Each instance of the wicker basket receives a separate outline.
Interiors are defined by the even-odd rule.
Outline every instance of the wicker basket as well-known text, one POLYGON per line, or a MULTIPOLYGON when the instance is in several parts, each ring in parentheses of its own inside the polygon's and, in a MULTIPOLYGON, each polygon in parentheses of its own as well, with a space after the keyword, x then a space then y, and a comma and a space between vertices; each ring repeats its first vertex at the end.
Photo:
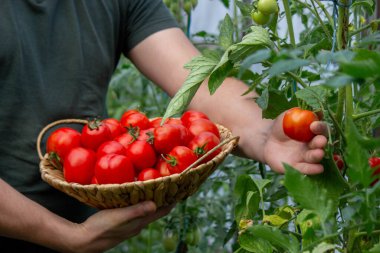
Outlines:
POLYGON ((83 185, 76 183, 69 183, 65 181, 61 170, 55 168, 50 162, 48 158, 48 154, 43 155, 41 151, 41 140, 46 131, 50 128, 57 125, 67 123, 75 123, 86 124, 88 121, 76 119, 69 119, 56 121, 46 126, 40 133, 37 140, 37 149, 40 160, 40 170, 42 179, 53 187, 65 193, 90 206, 101 209, 113 208, 130 206, 146 200, 154 201, 158 208, 179 202, 194 194, 199 188, 202 183, 214 172, 217 167, 225 158, 237 145, 239 138, 233 136, 229 129, 217 124, 221 137, 221 143, 198 160, 181 173, 145 181, 138 181, 120 184, 99 184, 83 185), (206 163, 202 163, 203 159, 213 152, 217 147, 221 147, 222 151, 215 157, 206 163))

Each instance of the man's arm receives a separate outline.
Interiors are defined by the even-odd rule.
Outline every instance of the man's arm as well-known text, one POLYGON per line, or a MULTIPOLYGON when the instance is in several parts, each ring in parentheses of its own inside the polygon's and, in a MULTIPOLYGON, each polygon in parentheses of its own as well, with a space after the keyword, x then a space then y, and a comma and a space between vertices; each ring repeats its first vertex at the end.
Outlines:
POLYGON ((71 222, 58 216, 36 203, 21 194, 1 179, 0 180, 0 221, 0 235, 13 238, 28 241, 37 244, 62 252, 103 252, 115 246, 124 240, 129 238, 139 233, 141 229, 153 221, 163 216, 168 214, 172 207, 170 207, 157 211, 154 202, 145 202, 130 207, 113 209, 100 211, 87 219, 84 223, 79 224, 71 222))
MULTIPOLYGON (((314 174, 322 172, 324 168, 318 163, 324 156, 323 148, 326 144, 326 137, 319 135, 309 143, 299 143, 291 140, 284 135, 281 127, 282 115, 275 120, 268 120, 262 119, 262 111, 252 98, 257 94, 253 93, 249 96, 241 96, 248 88, 243 82, 232 78, 227 78, 214 95, 210 96, 206 82, 202 84, 190 105, 191 108, 203 111, 214 120, 230 128, 234 134, 240 136, 239 146, 241 155, 269 164, 275 171, 283 172, 282 162, 287 162, 306 174, 314 174)), ((183 68, 184 64, 189 62, 194 57, 200 54, 179 28, 171 28, 156 33, 150 36, 133 48, 128 56, 141 72, 166 91, 170 96, 174 96, 185 80, 189 72, 183 68)), ((325 130, 324 124, 319 123, 312 124, 312 129, 316 134, 322 134, 325 130)))

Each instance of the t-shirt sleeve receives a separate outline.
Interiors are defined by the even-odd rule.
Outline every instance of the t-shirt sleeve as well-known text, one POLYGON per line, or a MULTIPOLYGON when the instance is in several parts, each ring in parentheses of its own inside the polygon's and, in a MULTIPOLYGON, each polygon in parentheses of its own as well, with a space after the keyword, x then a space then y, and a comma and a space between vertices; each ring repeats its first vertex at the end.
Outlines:
POLYGON ((178 24, 171 14, 169 10, 161 0, 129 0, 128 3, 126 17, 126 23, 124 27, 124 32, 125 38, 123 48, 123 53, 126 54, 140 42, 146 38, 150 35, 161 30, 169 28, 178 27, 178 24))

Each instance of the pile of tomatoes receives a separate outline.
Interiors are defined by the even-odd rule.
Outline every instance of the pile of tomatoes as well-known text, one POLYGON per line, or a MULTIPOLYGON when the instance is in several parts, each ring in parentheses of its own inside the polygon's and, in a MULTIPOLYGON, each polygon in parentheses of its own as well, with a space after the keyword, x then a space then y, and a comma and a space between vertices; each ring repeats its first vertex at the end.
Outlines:
MULTIPOLYGON (((217 125, 209 119, 207 115, 201 112, 192 110, 187 111, 179 118, 169 118, 161 125, 162 118, 149 119, 143 112, 134 109, 125 111, 120 119, 111 118, 93 120, 84 125, 81 132, 69 127, 61 127, 52 132, 47 139, 46 150, 53 164, 62 166, 64 178, 68 182, 73 182, 81 184, 119 184, 128 182, 149 180, 182 172, 197 160, 220 143, 220 134, 217 125)), ((222 151, 220 147, 203 159, 206 163, 222 151)))

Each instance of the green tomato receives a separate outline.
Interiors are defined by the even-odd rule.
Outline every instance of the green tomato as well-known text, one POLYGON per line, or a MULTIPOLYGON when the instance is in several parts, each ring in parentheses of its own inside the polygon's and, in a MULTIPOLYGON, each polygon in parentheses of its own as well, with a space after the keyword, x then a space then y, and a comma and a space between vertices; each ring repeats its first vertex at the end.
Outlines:
POLYGON ((193 7, 191 2, 185 2, 183 8, 185 12, 189 15, 190 14, 193 7))
POLYGON ((268 23, 269 22, 270 16, 264 14, 259 11, 253 11, 255 12, 251 12, 251 16, 253 21, 257 24, 260 25, 264 25, 268 23))
POLYGON ((190 246, 194 246, 198 245, 201 238, 201 232, 199 228, 198 227, 194 227, 186 233, 185 240, 186 244, 190 246))
POLYGON ((177 235, 171 234, 167 234, 163 239, 163 245, 164 249, 168 252, 174 251, 176 249, 178 241, 178 239, 177 235))
POLYGON ((257 6, 258 11, 259 11, 264 14, 269 15, 278 12, 278 6, 276 0, 259 0, 257 6))

